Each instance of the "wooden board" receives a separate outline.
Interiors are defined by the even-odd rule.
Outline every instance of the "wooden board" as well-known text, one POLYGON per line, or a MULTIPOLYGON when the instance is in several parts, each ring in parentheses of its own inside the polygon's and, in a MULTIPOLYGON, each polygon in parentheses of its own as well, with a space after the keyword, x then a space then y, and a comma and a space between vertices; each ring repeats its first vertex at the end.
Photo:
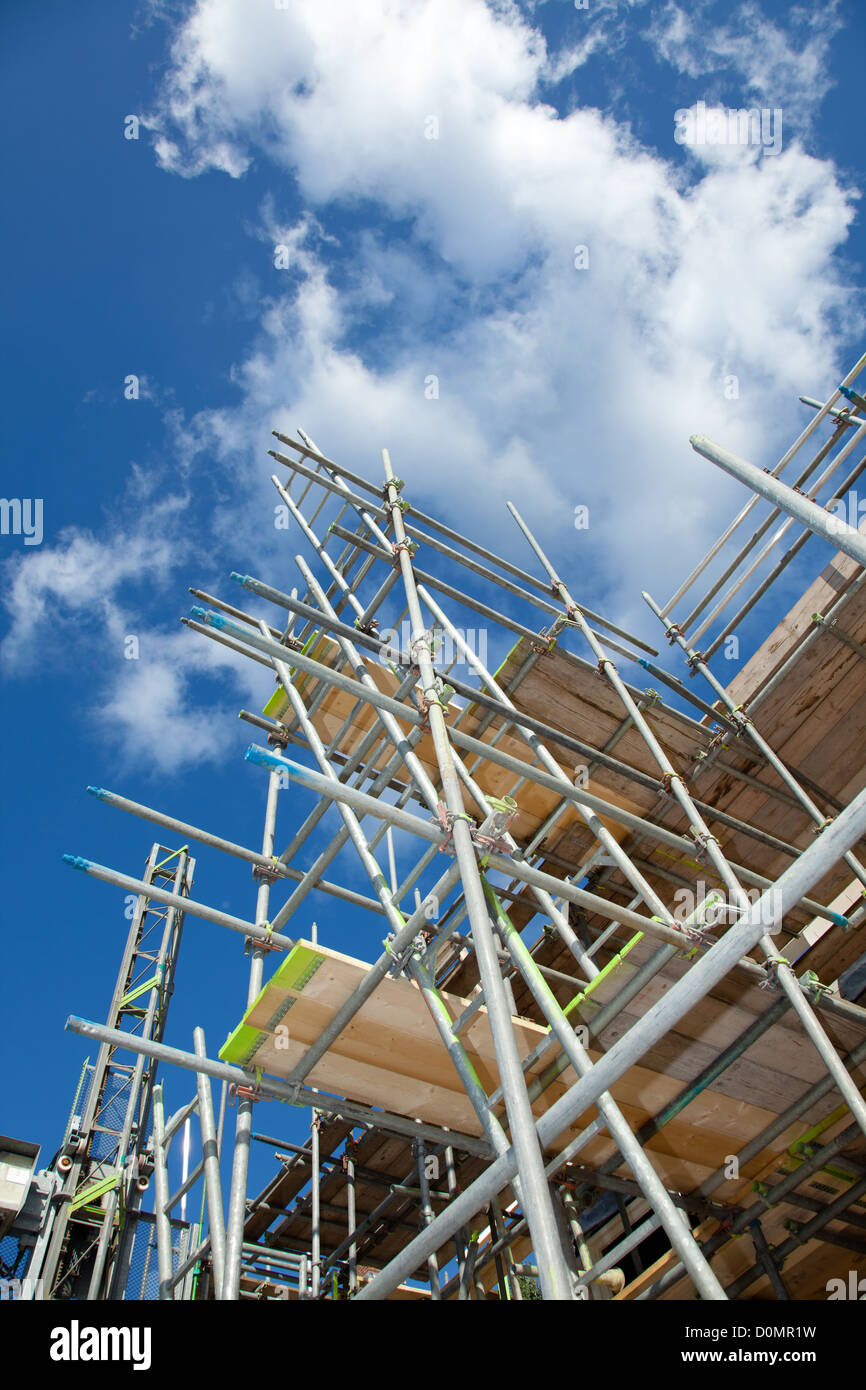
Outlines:
MULTIPOLYGON (((416 984, 403 978, 386 977, 309 1075, 306 1082, 331 1095, 360 1101, 475 1136, 483 1132, 416 984)), ((307 942, 297 942, 222 1049, 221 1058, 286 1078, 370 968, 364 962, 307 942)), ((647 1144, 667 1184, 689 1191, 720 1166, 729 1154, 762 1130, 779 1111, 707 1088, 647 1144)), ((637 1129, 680 1094, 682 1084, 676 1070, 634 1065, 611 1089, 631 1129, 637 1129)), ((481 1008, 460 1036, 486 1093, 498 1088, 499 1072, 486 1010, 481 1008)), ((519 1054, 524 1058, 545 1037, 547 1029, 528 1018, 512 1019, 519 1054)), ((533 1104, 536 1115, 544 1113, 578 1079, 569 1067, 533 1104)), ((583 1162, 601 1163, 616 1152, 610 1139, 603 1134, 585 1146, 583 1162)), ((555 1141, 557 1149, 595 1117, 592 1108, 555 1141)), ((445 992, 442 999, 453 1018, 463 1011, 467 1000, 445 992)), ((550 1058, 535 1062, 527 1074, 530 1081, 545 1071, 550 1058)), ((592 1047, 589 1056, 597 1061, 601 1051, 592 1047)))

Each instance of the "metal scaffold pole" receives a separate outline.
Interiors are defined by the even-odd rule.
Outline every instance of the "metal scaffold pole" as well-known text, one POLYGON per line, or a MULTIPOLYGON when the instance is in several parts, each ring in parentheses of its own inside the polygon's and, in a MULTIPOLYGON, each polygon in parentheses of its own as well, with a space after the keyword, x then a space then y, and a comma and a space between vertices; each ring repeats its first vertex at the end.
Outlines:
MULTIPOLYGON (((220 1287, 220 1298, 224 1301, 234 1301, 240 1297, 240 1282, 251 1130, 255 1097, 250 1087, 237 1090, 238 1105, 227 1217, 223 1278, 220 1287)), ((248 1006, 252 1005, 262 988, 265 952, 263 942, 268 936, 268 912, 273 872, 258 865, 254 871, 259 879, 256 907, 256 935, 248 941, 251 955, 247 1000, 248 1006)), ((269 861, 273 855, 277 806, 280 783, 278 773, 272 772, 269 776, 261 857, 269 861)))

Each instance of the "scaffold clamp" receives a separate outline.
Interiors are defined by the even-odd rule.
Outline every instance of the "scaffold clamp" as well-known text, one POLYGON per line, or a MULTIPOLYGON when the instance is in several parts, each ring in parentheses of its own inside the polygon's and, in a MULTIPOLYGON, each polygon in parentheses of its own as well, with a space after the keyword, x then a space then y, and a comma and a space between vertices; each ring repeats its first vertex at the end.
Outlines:
POLYGON ((409 944, 400 952, 395 953, 392 944, 392 938, 387 938, 382 942, 386 952, 394 958, 388 972, 394 978, 403 973, 410 959, 416 954, 426 949, 427 941, 423 934, 419 932, 413 938, 409 944))
POLYGON ((761 982, 759 988, 766 989, 774 989, 778 988, 778 971, 781 966, 788 966, 790 963, 786 957, 780 955, 772 958, 766 961, 764 968, 766 976, 765 980, 761 982))
POLYGON ((723 725, 716 724, 712 726, 715 730, 709 742, 707 752, 718 748, 722 749, 726 749, 730 746, 724 741, 727 733, 723 725))
MULTIPOLYGON (((706 940, 706 928, 702 928, 686 923, 679 923, 676 928, 689 942, 694 943, 689 951, 679 951, 678 955, 684 959, 691 959, 697 955, 700 947, 706 940)), ((653 916, 651 920, 667 925, 661 917, 653 916)))
POLYGON ((706 861, 710 842, 719 845, 718 839, 708 831, 706 832, 701 832, 690 826, 690 833, 696 844, 696 858, 700 864, 706 861))
POLYGON ((518 847, 508 831, 518 818, 519 810, 517 802, 511 797, 498 798, 488 795, 487 800, 489 812, 480 826, 471 828, 472 841, 485 855, 495 852, 510 856, 521 854, 518 847))
POLYGON ((672 783, 675 777, 681 779, 680 774, 673 772, 665 772, 662 776, 659 782, 660 789, 665 796, 672 796, 672 783))
POLYGON ((473 824, 471 831, 473 841, 484 854, 497 853, 511 857, 514 856, 517 848, 510 837, 504 839, 489 835, 483 834, 473 824))
POLYGON ((254 864, 252 867, 252 877, 264 882, 272 884, 278 880, 282 876, 275 866, 276 861, 272 859, 271 865, 266 865, 254 864))
POLYGON ((263 1093, 261 1089, 262 1068, 258 1067, 255 1070, 255 1083, 251 1085, 245 1085, 241 1083, 234 1083, 229 1086, 229 1099, 245 1099, 254 1102, 273 1099, 274 1098, 263 1093))
POLYGON ((439 846, 439 852, 453 854, 453 828, 456 821, 461 820, 467 822, 471 829, 475 829, 475 821, 465 812, 460 813, 450 811, 443 802, 438 802, 437 807, 438 821, 443 831, 444 837, 439 846))
POLYGON ((262 925, 265 932, 265 939, 252 937, 248 935, 245 938, 245 955, 252 949, 258 949, 264 952, 277 951, 283 949, 277 944, 272 941, 273 927, 270 922, 266 922, 262 925))
POLYGON ((746 713, 744 704, 739 704, 729 711, 729 718, 740 732, 745 732, 750 722, 748 714, 746 713))
POLYGON ((823 819, 820 823, 816 823, 812 828, 812 833, 816 836, 820 834, 835 821, 835 817, 830 816, 823 819))
POLYGON ((536 655, 541 656, 549 655, 553 651, 557 644, 557 633, 551 629, 542 626, 537 635, 537 640, 531 643, 531 649, 536 655))
POLYGON ((400 562, 400 552, 405 551, 410 559, 414 556, 418 548, 417 542, 410 540, 403 540, 392 543, 392 568, 399 569, 400 562))
POLYGON ((806 970, 800 978, 800 984, 813 1001, 817 1001, 822 996, 832 992, 831 986, 824 983, 820 980, 816 972, 812 970, 806 970))
POLYGON ((429 718, 431 709, 437 705, 443 712, 447 711, 448 706, 446 702, 436 696, 429 697, 422 693, 418 696, 417 703, 418 708, 423 717, 419 729, 426 731, 430 731, 430 722, 429 718))
POLYGON ((705 663, 705 656, 700 650, 689 649, 686 658, 686 663, 689 669, 691 677, 694 677, 697 672, 700 665, 705 663))

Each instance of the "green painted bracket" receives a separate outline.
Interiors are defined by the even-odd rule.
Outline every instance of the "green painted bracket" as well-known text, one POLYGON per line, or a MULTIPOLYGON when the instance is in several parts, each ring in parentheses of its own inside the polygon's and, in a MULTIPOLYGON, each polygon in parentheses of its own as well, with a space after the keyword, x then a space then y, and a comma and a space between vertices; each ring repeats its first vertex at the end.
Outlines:
POLYGON ((101 1197, 118 1185, 120 1179, 120 1175, 114 1175, 84 1189, 75 1196, 70 1204, 69 1211, 73 1212, 101 1197))
POLYGON ((169 853, 164 859, 154 866, 154 872, 162 868, 173 859, 188 851, 188 845, 183 845, 178 849, 169 853))
MULTIPOLYGON (((289 703, 288 697, 280 684, 269 698, 262 713, 278 721, 289 703)), ((315 643, 322 635, 318 629, 314 629, 301 649, 302 654, 308 654, 315 643)), ((286 652, 290 673, 294 674, 296 667, 292 666, 290 661, 291 653, 288 648, 286 652)))
POLYGON ((567 1016, 573 1010, 579 1007, 606 978, 618 967, 633 948, 643 939, 644 933, 638 932, 628 941, 621 951, 614 955, 591 981, 588 986, 565 1006, 563 1013, 567 1016))
POLYGON ((154 975, 124 996, 119 1003, 118 1008, 122 1009, 139 997, 153 988, 160 985, 162 981, 162 972, 159 968, 154 975))
POLYGON ((265 715, 278 720, 288 703, 288 698, 280 685, 275 690, 267 702, 262 712, 265 715))
POLYGON ((218 1054, 221 1060, 246 1066, 269 1035, 267 1031, 248 1025, 245 1021, 271 986, 299 995, 328 957, 299 941, 284 959, 276 972, 247 1010, 242 1021, 229 1036, 218 1054))

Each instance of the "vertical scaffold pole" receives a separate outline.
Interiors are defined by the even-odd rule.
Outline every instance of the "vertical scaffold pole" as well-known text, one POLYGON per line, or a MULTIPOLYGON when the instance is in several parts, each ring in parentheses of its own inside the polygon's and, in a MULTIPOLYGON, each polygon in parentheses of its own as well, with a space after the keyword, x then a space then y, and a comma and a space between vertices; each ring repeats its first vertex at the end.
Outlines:
POLYGON ((159 1300, 173 1302, 174 1294, 171 1284, 173 1269, 171 1226, 167 1210, 170 1197, 165 1142, 164 1102, 162 1084, 156 1083, 153 1093, 154 1183, 155 1226, 157 1245, 159 1284, 159 1300))
POLYGON ((312 1109, 310 1129, 311 1139, 311 1168, 312 1174, 311 1197, 311 1298, 317 1299, 320 1289, 321 1255, 320 1222, 320 1117, 317 1110, 312 1109))
POLYGON ((537 1260, 543 1298, 570 1302, 572 1294, 533 1118, 501 978, 494 939, 467 816, 453 759, 425 626, 422 617, 398 488, 387 451, 382 451, 386 478, 385 499, 396 537, 393 549, 401 571, 412 627, 411 656, 419 670, 423 699, 427 710, 446 811, 462 879, 472 937, 489 1016, 511 1134, 521 1181, 524 1205, 537 1260))
MULTIPOLYGON (((246 1195, 254 1099, 248 1095, 239 1095, 226 1236, 225 1264, 221 1298, 226 1301, 237 1301, 240 1296, 240 1279, 244 1226, 246 1214, 246 1195)), ((262 849, 262 856, 271 861, 273 854, 277 802, 280 785, 279 772, 272 771, 269 776, 262 849)), ((247 1002, 247 1007, 251 1007, 262 987, 265 952, 259 940, 250 939, 251 958, 247 1002)), ((272 873, 260 868, 255 924, 259 929, 267 927, 272 873)))
MULTIPOLYGON (((215 1290, 218 1298, 222 1291, 224 1275, 226 1237, 220 1171, 218 1138, 214 1115, 210 1079, 202 1072, 196 1072, 196 1080, 207 1200, 209 1231, 215 1290)), ((198 1026, 194 1031, 194 1050, 197 1057, 206 1058, 205 1034, 198 1026)))
POLYGON ((355 1236, 357 1222, 356 1207, 356 1193, 354 1147, 350 1136, 346 1143, 345 1156, 347 1191, 347 1224, 350 1241, 348 1252, 348 1285, 350 1298, 357 1292, 357 1244, 355 1236))

